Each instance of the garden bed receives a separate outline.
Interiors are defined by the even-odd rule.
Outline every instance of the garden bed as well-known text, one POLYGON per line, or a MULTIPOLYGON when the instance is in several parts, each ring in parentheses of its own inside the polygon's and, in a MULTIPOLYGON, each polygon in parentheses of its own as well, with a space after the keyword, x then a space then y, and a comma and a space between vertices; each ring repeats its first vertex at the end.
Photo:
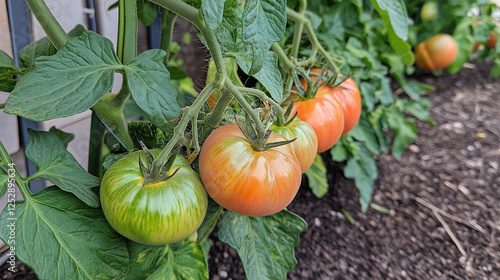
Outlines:
MULTIPOLYGON (((340 164, 328 162, 330 190, 324 198, 318 200, 304 184, 289 209, 307 220, 309 229, 301 235, 300 243, 296 248, 297 267, 288 275, 290 279, 500 279, 500 168, 500 83, 489 76, 490 63, 469 65, 456 74, 437 77, 425 75, 418 78, 422 81, 436 86, 436 90, 426 96, 432 100, 431 114, 436 122, 435 126, 418 122, 419 133, 415 143, 405 153, 399 161, 384 153, 376 159, 380 174, 374 192, 373 202, 391 211, 387 215, 371 208, 365 215, 360 212, 357 191, 352 181, 342 177, 340 164), (341 213, 343 208, 356 220, 354 226, 341 213), (444 210, 447 214, 434 215, 433 207, 444 210)), ((217 240, 209 253, 210 279, 245 279, 241 263, 235 251, 217 240)), ((13 274, 7 271, 8 263, 1 268, 0 279, 35 279, 33 272, 18 264, 19 272, 13 274)))

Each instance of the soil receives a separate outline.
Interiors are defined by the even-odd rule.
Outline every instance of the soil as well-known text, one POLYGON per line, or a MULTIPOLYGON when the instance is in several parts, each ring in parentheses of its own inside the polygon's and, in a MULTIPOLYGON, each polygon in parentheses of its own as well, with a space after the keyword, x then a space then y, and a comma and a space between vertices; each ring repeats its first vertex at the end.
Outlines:
MULTIPOLYGON (((375 185, 373 203, 388 209, 390 213, 384 213, 371 209, 366 213, 361 213, 358 201, 358 193, 352 181, 342 177, 343 164, 327 161, 330 188, 328 194, 321 199, 315 198, 305 182, 289 209, 304 218, 309 229, 301 234, 300 244, 295 248, 298 264, 288 275, 288 279, 296 280, 345 279, 500 279, 500 82, 489 75, 490 63, 469 64, 457 74, 445 74, 437 77, 427 74, 417 78, 435 86, 436 90, 426 95, 432 102, 431 115, 436 122, 435 126, 417 121, 419 133, 414 144, 410 146, 401 159, 397 160, 387 153, 376 157, 379 175, 375 185), (356 221, 352 225, 340 211, 345 210, 356 221)), ((242 265, 235 250, 216 240, 209 256, 210 279, 245 279, 242 265)), ((7 271, 8 263, 0 268, 0 279, 36 279, 31 271, 18 262, 19 273, 13 274, 7 271)), ((201 86, 204 82, 201 74, 195 84, 201 86)), ((217 240, 215 231, 211 237, 217 240)), ((325 161, 330 157, 324 154, 325 161)))

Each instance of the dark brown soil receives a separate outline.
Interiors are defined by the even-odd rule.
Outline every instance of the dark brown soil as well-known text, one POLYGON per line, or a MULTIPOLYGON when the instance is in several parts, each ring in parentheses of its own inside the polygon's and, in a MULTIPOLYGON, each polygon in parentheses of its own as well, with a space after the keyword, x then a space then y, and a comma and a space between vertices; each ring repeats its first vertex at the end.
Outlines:
MULTIPOLYGON (((490 63, 471 64, 455 75, 447 74, 439 77, 429 76, 420 77, 424 82, 436 86, 436 91, 427 95, 433 102, 431 114, 437 124, 433 126, 418 121, 419 135, 415 142, 399 161, 387 154, 382 154, 377 159, 380 177, 376 180, 373 202, 390 210, 390 214, 384 214, 372 209, 364 214, 360 212, 358 193, 352 181, 341 177, 342 165, 330 162, 330 192, 323 198, 318 200, 304 184, 289 209, 307 220, 309 229, 301 235, 300 243, 296 248, 297 267, 288 274, 288 279, 467 279, 500 279, 500 83, 489 76, 490 63), (339 212, 343 207, 356 221, 354 226, 339 212), (440 209, 447 213, 438 214, 434 214, 433 210, 440 209)), ((245 279, 242 266, 235 251, 217 240, 210 256, 211 279, 245 279)))

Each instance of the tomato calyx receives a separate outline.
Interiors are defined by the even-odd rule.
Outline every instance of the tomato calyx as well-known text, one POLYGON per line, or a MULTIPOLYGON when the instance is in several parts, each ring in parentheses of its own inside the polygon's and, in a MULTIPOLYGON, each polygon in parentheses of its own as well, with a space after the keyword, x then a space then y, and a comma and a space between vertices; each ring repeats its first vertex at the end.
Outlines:
POLYGON ((147 167, 144 165, 141 158, 141 151, 139 151, 139 163, 140 169, 144 179, 143 188, 146 184, 158 182, 167 180, 173 176, 179 171, 180 167, 179 167, 171 173, 169 171, 175 160, 177 154, 180 148, 178 148, 169 156, 167 161, 163 167, 161 168, 159 173, 155 176, 152 175, 152 169, 154 158, 152 154, 142 141, 140 141, 141 147, 145 154, 147 167))
POLYGON ((290 140, 280 141, 268 143, 269 138, 272 132, 271 130, 266 130, 263 136, 259 138, 259 137, 255 129, 251 124, 249 120, 246 120, 244 125, 240 123, 235 117, 236 123, 244 135, 250 143, 251 147, 256 151, 264 151, 268 149, 277 147, 288 144, 296 140, 296 138, 290 140))

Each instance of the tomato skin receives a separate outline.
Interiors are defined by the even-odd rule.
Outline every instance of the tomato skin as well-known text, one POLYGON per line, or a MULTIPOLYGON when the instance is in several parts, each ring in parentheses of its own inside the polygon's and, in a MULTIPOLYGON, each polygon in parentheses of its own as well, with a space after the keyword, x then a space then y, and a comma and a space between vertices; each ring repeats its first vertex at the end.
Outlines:
MULTIPOLYGON (((318 148, 317 153, 323 152, 331 148, 338 140, 342 135, 344 124, 344 116, 342 107, 336 98, 334 98, 331 92, 331 87, 327 85, 321 85, 314 98, 305 100, 296 100, 291 112, 292 115, 297 112, 297 117, 310 125, 314 130, 318 138, 318 148)), ((302 86, 307 87, 306 82, 302 80, 302 86)), ((320 72, 320 69, 312 69, 313 72, 320 72)), ((318 78, 314 76, 312 78, 314 82, 318 78)))
MULTIPOLYGON (((202 146, 199 157, 199 168, 202 181, 209 195, 219 204, 223 207, 239 214, 251 216, 267 216, 278 212, 285 208, 293 199, 298 191, 301 181, 301 171, 299 163, 290 145, 285 145, 261 151, 255 151, 236 124, 229 124, 218 128, 211 133, 202 146)), ((282 141, 286 139, 282 135, 271 133, 269 142, 282 141)))
POLYGON ((492 31, 490 33, 491 36, 486 41, 487 46, 490 48, 494 49, 496 46, 497 40, 497 36, 496 32, 492 31))
POLYGON ((361 97, 359 89, 356 84, 352 78, 348 78, 337 87, 331 88, 332 95, 336 98, 342 107, 344 116, 344 126, 342 134, 343 135, 350 131, 357 123, 361 115, 362 105, 361 97))
POLYGON ((297 118, 295 118, 291 123, 286 126, 279 126, 273 125, 269 128, 274 132, 283 135, 288 141, 295 138, 297 139, 290 144, 300 164, 302 173, 308 170, 313 163, 317 152, 318 142, 316 134, 314 130, 310 125, 303 121, 297 118))
POLYGON ((445 34, 438 34, 420 43, 415 49, 416 66, 422 69, 429 70, 436 70, 443 69, 450 65, 454 60, 458 52, 458 48, 456 43, 452 36, 445 34))
MULTIPOLYGON (((197 174, 191 167, 186 159, 181 156, 177 156, 174 163, 169 172, 173 172, 180 167, 176 174, 165 181, 143 184, 144 180, 138 162, 139 152, 137 151, 125 156, 112 165, 105 174, 101 182, 100 195, 102 208, 107 220, 116 231, 127 238, 136 242, 149 245, 162 245, 179 241, 188 237, 199 228, 206 214, 208 202, 207 194, 197 174)), ((161 151, 156 149, 151 149, 152 154, 158 156, 161 151)), ((142 151, 142 163, 147 162, 142 151)))
POLYGON ((432 1, 430 1, 423 4, 420 15, 422 21, 426 21, 434 19, 438 14, 439 8, 437 3, 432 1))

